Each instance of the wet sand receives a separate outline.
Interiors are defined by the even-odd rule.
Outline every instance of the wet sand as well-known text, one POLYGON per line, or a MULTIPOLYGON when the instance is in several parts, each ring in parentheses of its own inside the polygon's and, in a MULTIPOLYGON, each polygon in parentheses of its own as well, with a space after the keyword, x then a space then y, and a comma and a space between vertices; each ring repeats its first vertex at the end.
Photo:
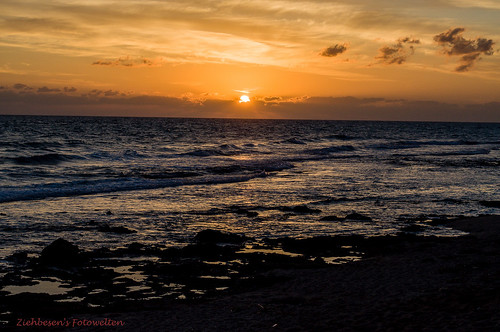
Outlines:
MULTIPOLYGON (((500 216, 486 216, 450 221, 447 226, 468 232, 468 236, 408 243, 394 252, 375 254, 363 260, 346 264, 319 268, 297 269, 275 269, 264 273, 276 280, 272 284, 248 289, 246 291, 193 302, 169 301, 156 308, 122 313, 78 316, 82 319, 100 320, 107 318, 123 322, 124 326, 117 327, 116 331, 160 330, 169 331, 496 331, 500 330, 500 216)), ((89 330, 82 328, 73 330, 89 330)))

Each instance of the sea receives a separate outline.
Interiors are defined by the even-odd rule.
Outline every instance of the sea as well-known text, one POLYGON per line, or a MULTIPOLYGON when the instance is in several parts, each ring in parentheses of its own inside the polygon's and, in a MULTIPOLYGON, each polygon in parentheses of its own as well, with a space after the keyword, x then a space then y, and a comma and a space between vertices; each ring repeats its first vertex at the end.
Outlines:
POLYGON ((104 247, 116 248, 133 242, 179 246, 187 244, 199 230, 210 229, 247 235, 256 239, 344 234, 380 235, 397 233, 411 221, 418 221, 424 228, 423 235, 454 236, 456 231, 427 222, 432 219, 498 213, 498 209, 481 203, 500 199, 500 123, 458 123, 333 121, 213 119, 89 117, 0 116, 0 264, 9 255, 20 250, 36 254, 57 238, 63 238, 85 249, 104 247), (371 221, 355 221, 341 219, 354 212, 370 217, 371 221))

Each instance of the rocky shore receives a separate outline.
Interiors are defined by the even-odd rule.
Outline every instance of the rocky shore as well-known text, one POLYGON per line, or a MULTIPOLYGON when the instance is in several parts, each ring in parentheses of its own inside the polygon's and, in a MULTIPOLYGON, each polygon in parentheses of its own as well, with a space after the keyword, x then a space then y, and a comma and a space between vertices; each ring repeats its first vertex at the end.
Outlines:
MULTIPOLYGON (((242 234, 232 234, 209 230, 200 231, 189 245, 177 249, 132 243, 122 248, 85 251, 62 239, 55 240, 34 258, 22 252, 9 256, 14 268, 4 273, 0 283, 0 317, 5 327, 29 330, 45 322, 58 322, 52 329, 86 330, 90 327, 109 330, 230 331, 299 331, 308 330, 363 331, 419 331, 423 330, 486 331, 500 329, 500 257, 500 219, 497 215, 453 220, 437 219, 430 221, 470 233, 462 237, 446 238, 420 235, 421 225, 412 223, 394 235, 370 237, 346 235, 305 238, 282 238, 257 241, 242 234)), ((363 220, 362 215, 347 216, 363 220)))

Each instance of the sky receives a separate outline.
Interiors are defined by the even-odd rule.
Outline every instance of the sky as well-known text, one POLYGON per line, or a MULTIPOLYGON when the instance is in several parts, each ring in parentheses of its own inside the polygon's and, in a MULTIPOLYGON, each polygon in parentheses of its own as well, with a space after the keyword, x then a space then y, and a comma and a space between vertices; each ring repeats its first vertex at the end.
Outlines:
POLYGON ((104 0, 1 0, 0 5, 0 114, 208 117, 239 118, 293 118, 297 119, 473 121, 500 122, 500 0, 419 0, 279 1, 193 0, 174 1, 104 0), (241 103, 243 94, 251 101, 241 103))

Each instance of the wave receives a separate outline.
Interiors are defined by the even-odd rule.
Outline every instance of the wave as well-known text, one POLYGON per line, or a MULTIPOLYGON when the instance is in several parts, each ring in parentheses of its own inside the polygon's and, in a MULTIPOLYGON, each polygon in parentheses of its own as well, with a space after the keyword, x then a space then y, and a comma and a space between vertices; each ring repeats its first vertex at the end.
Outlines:
POLYGON ((285 140, 280 143, 288 143, 300 145, 304 145, 307 144, 303 141, 296 138, 292 138, 285 140))
POLYGON ((105 151, 97 151, 86 155, 87 158, 92 159, 97 159, 122 160, 126 160, 144 158, 149 158, 149 156, 131 149, 127 149, 119 153, 112 153, 105 151))
POLYGON ((231 155, 235 155, 233 154, 228 154, 216 149, 198 149, 186 153, 182 155, 194 156, 203 157, 212 156, 231 155))
POLYGON ((467 168, 500 167, 500 159, 496 158, 473 158, 475 157, 467 158, 454 158, 450 159, 446 158, 434 158, 434 156, 425 155, 419 156, 415 155, 405 156, 397 155, 393 155, 393 157, 396 157, 388 162, 398 165, 435 165, 443 167, 460 167, 467 168))
POLYGON ((478 149, 474 150, 464 150, 458 151, 440 152, 424 154, 427 156, 450 156, 471 155, 486 155, 490 153, 492 151, 489 149, 478 149))
POLYGON ((121 156, 124 158, 128 159, 139 158, 147 158, 147 155, 140 153, 134 150, 128 149, 124 151, 121 156))
POLYGON ((125 173, 120 173, 118 177, 104 179, 71 181, 63 183, 52 183, 19 187, 2 187, 0 193, 0 203, 61 197, 87 195, 105 193, 125 191, 153 189, 191 185, 203 185, 242 182, 255 178, 268 176, 270 172, 279 171, 294 167, 290 162, 277 159, 244 161, 240 164, 204 168, 203 172, 185 171, 163 171, 151 172, 138 170, 125 173))
POLYGON ((223 144, 217 147, 200 149, 193 150, 179 155, 183 156, 195 156, 199 157, 220 156, 231 156, 248 153, 256 151, 247 149, 251 147, 247 143, 246 148, 241 148, 236 145, 232 144, 223 144))
POLYGON ((153 189, 172 187, 176 187, 186 185, 197 185, 218 184, 240 182, 248 181, 254 178, 265 176, 263 172, 256 172, 251 174, 244 174, 228 176, 222 176, 210 175, 193 178, 151 179, 134 179, 130 178, 87 181, 78 181, 63 183, 55 183, 18 188, 14 187, 10 187, 4 188, 0 194, 0 203, 62 197, 87 195, 126 191, 153 189))
POLYGON ((327 139, 344 140, 342 141, 353 140, 357 138, 343 134, 334 134, 332 135, 326 136, 327 139))
POLYGON ((50 153, 46 154, 28 156, 24 156, 9 158, 9 159, 17 164, 24 165, 50 164, 54 164, 75 159, 84 159, 86 158, 74 155, 68 155, 56 153, 50 153))
POLYGON ((424 140, 407 140, 405 141, 399 141, 368 145, 365 147, 369 148, 381 150, 392 149, 405 149, 418 148, 428 146, 459 146, 464 145, 469 146, 474 145, 495 144, 499 144, 500 142, 496 141, 479 142, 475 141, 459 140, 448 140, 444 141, 436 140, 432 140, 428 141, 424 140))
POLYGON ((28 141, 24 142, 6 141, 8 142, 4 142, 0 143, 0 147, 4 147, 25 148, 31 148, 42 149, 58 148, 63 146, 64 145, 59 142, 55 141, 28 141))
POLYGON ((198 176, 202 175, 201 173, 192 171, 174 171, 170 170, 162 171, 148 171, 136 170, 138 171, 118 172, 118 177, 138 178, 151 179, 163 179, 180 178, 184 178, 198 176))
POLYGON ((343 145, 341 146, 333 146, 322 148, 311 149, 303 150, 302 152, 306 154, 319 155, 327 155, 331 153, 342 152, 354 151, 357 149, 356 148, 350 145, 343 145))
POLYGON ((207 167, 205 170, 210 174, 229 174, 239 172, 245 173, 264 172, 274 172, 281 171, 287 169, 293 168, 294 166, 289 160, 277 159, 265 159, 261 160, 250 160, 241 162, 237 164, 224 165, 220 166, 207 167))

